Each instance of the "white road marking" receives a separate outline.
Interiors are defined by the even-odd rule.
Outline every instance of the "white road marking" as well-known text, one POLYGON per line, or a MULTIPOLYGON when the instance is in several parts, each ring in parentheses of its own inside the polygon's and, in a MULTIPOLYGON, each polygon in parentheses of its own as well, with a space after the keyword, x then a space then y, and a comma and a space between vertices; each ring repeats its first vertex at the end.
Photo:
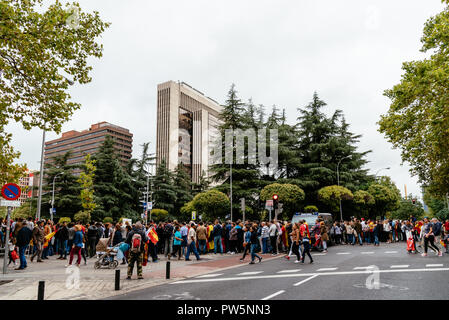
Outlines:
POLYGON ((205 278, 216 277, 224 274, 220 273, 217 273, 219 274, 208 274, 195 277, 198 278, 205 278))
POLYGON ((298 286, 318 276, 318 274, 316 274, 299 282, 294 284, 294 286, 298 286))
POLYGON ((312 254, 312 256, 323 256, 327 254, 325 253, 314 253, 316 254, 312 254))
POLYGON ((341 253, 337 253, 337 255, 347 255, 351 253, 349 252, 339 252, 341 253))
POLYGON ((321 268, 317 270, 317 272, 322 271, 334 271, 338 269, 339 268, 333 267, 335 268, 321 268))
POLYGON ((374 252, 360 252, 363 254, 374 254, 374 252))
POLYGON ((361 270, 369 269, 373 268, 370 266, 366 266, 368 267, 354 267, 353 270, 361 270))
MULTIPOLYGON (((234 281, 251 280, 262 280, 267 279, 303 277, 308 277, 322 275, 328 276, 341 275, 373 274, 373 270, 366 269, 368 270, 352 271, 342 271, 330 272, 316 273, 294 274, 279 274, 259 276, 236 277, 222 278, 200 279, 182 280, 170 283, 171 284, 199 283, 206 282, 234 281)), ((389 273, 412 272, 428 272, 449 271, 449 268, 422 268, 420 269, 398 269, 376 270, 375 273, 389 273)))
POLYGON ((443 267, 443 264, 426 264, 426 267, 443 267))
POLYGON ((398 253, 398 251, 385 251, 386 254, 398 253))
POLYGON ((276 273, 293 273, 301 271, 303 269, 289 269, 291 270, 285 270, 279 271, 276 273))
POLYGON ((260 300, 268 300, 285 292, 285 290, 281 290, 268 296, 260 300))
POLYGON ((239 276, 255 275, 258 274, 265 272, 263 271, 256 271, 252 272, 245 272, 237 274, 239 276))
POLYGON ((390 266, 390 268, 407 268, 410 266, 408 265, 394 265, 390 266))

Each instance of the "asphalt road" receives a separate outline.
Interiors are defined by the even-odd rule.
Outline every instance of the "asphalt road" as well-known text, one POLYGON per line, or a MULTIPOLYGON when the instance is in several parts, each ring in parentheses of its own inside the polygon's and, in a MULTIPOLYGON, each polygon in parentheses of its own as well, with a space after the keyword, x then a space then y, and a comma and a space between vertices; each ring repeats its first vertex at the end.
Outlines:
POLYGON ((421 300, 426 299, 449 299, 449 254, 437 257, 430 249, 427 257, 423 257, 419 254, 407 254, 405 242, 398 244, 383 244, 379 247, 367 246, 345 246, 331 247, 327 254, 313 254, 314 263, 309 265, 307 256, 305 264, 295 263, 295 255, 289 261, 285 257, 251 265, 244 263, 239 267, 207 274, 114 297, 113 299, 178 300, 271 300, 331 299, 352 300, 374 299, 374 300, 405 299, 421 300))

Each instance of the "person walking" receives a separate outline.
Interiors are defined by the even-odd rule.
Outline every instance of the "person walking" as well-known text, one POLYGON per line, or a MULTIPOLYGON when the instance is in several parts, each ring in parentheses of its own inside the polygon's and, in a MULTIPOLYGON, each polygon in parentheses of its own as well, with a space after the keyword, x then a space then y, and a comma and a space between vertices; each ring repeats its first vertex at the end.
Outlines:
POLYGON ((45 234, 44 228, 43 227, 44 223, 43 221, 39 221, 35 226, 32 232, 32 236, 33 244, 36 249, 34 253, 31 257, 30 261, 33 262, 34 257, 38 256, 37 257, 37 262, 43 262, 42 257, 43 246, 45 234))
POLYGON ((297 256, 297 260, 294 262, 297 263, 301 262, 300 245, 300 240, 301 240, 299 228, 297 224, 294 224, 292 230, 292 231, 290 234, 292 241, 292 252, 297 256))
POLYGON ((91 224, 88 229, 87 231, 88 247, 88 252, 89 258, 92 258, 96 253, 96 244, 98 231, 96 226, 94 222, 91 222, 91 224))
POLYGON ((424 224, 422 228, 422 233, 424 241, 424 253, 421 253, 423 257, 427 256, 428 247, 429 247, 436 252, 438 256, 442 256, 442 253, 438 247, 434 245, 435 236, 433 231, 434 227, 434 224, 430 222, 428 218, 426 216, 424 219, 424 224))
POLYGON ((269 233, 270 243, 272 250, 272 254, 273 256, 278 254, 277 249, 277 242, 278 234, 279 234, 277 226, 274 219, 273 221, 272 219, 269 229, 269 233))
POLYGON ((329 241, 329 237, 327 232, 327 228, 324 221, 322 221, 320 222, 321 226, 320 229, 322 245, 323 249, 323 253, 327 253, 327 242, 329 241))
POLYGON ((183 241, 183 238, 180 229, 182 229, 178 226, 176 226, 173 240, 173 253, 177 255, 178 256, 178 260, 180 260, 182 255, 181 250, 181 245, 183 241))
POLYGON ((269 233, 269 228, 266 223, 267 222, 262 222, 261 227, 261 232, 262 250, 262 254, 264 254, 268 253, 268 249, 269 233))
POLYGON ((244 230, 244 241, 243 245, 244 249, 242 258, 239 260, 243 262, 245 258, 247 253, 250 252, 251 242, 251 235, 250 228, 249 228, 245 226, 243 230, 244 230))
POLYGON ((313 259, 310 253, 310 233, 309 233, 307 225, 304 222, 305 222, 304 219, 302 225, 301 223, 300 229, 300 233, 302 240, 303 249, 302 254, 301 263, 304 263, 306 253, 310 260, 310 264, 314 263, 313 262, 313 259))
POLYGON ((186 255, 188 238, 188 234, 189 228, 188 228, 186 223, 182 223, 182 226, 180 227, 180 231, 182 239, 181 247, 182 255, 184 256, 186 255))
POLYGON ((83 234, 81 230, 81 226, 77 225, 73 226, 75 233, 73 239, 72 247, 70 251, 69 263, 65 266, 67 267, 71 266, 73 261, 74 254, 76 253, 77 255, 77 261, 76 266, 78 267, 80 266, 81 258, 81 250, 83 246, 83 234))
POLYGON ((131 280, 135 263, 137 266, 137 271, 138 279, 143 279, 142 270, 143 256, 145 245, 148 241, 148 239, 144 231, 143 226, 139 220, 128 234, 125 242, 129 245, 129 260, 127 274, 127 280, 131 280))
POLYGON ((16 239, 16 245, 19 249, 19 253, 20 263, 19 267, 14 270, 23 270, 27 267, 27 263, 25 253, 27 248, 28 248, 30 241, 32 237, 32 231, 27 227, 27 223, 25 220, 22 222, 17 222, 15 227, 16 239))
POLYGON ((185 261, 190 261, 189 257, 191 252, 192 252, 195 254, 196 258, 198 261, 201 260, 196 248, 196 224, 192 222, 188 233, 187 250, 185 261))
POLYGON ((251 254, 251 262, 248 264, 255 264, 254 260, 257 258, 259 259, 259 263, 261 263, 262 259, 256 252, 258 244, 258 240, 257 231, 254 227, 251 227, 250 230, 251 234, 250 238, 251 248, 250 250, 251 254))
POLYGON ((237 228, 236 230, 236 225, 233 221, 231 224, 231 229, 229 232, 229 242, 228 240, 229 247, 229 251, 231 254, 235 254, 237 251, 238 232, 237 228))

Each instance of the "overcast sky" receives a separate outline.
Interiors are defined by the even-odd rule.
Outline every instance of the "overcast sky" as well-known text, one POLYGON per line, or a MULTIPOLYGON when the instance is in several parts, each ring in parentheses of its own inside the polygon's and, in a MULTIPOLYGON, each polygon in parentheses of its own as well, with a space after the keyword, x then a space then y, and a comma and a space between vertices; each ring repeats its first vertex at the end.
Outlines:
MULTIPOLYGON (((298 115, 297 109, 309 103, 315 90, 328 105, 325 112, 330 114, 337 108, 343 110, 352 132, 363 135, 359 145, 361 151, 371 149, 368 166, 372 174, 385 166, 392 169, 381 173, 390 175, 402 192, 406 183, 408 193, 421 194, 416 178, 410 176, 407 165, 401 166, 400 150, 392 150, 391 146, 377 130, 379 117, 388 110, 389 102, 382 92, 400 81, 402 62, 422 58, 423 54, 419 52, 423 25, 428 18, 442 10, 441 0, 378 0, 374 1, 354 0, 294 0, 286 1, 184 0, 161 1, 77 0, 84 11, 99 11, 102 18, 112 24, 99 41, 104 44, 104 58, 91 60, 93 80, 90 84, 71 88, 74 100, 82 104, 82 108, 75 113, 71 121, 63 125, 63 131, 88 129, 92 123, 105 121, 128 128, 134 134, 133 155, 137 158, 141 151, 140 143, 149 142, 155 150, 157 84, 170 80, 186 82, 219 102, 224 103, 229 86, 234 82, 242 100, 252 99, 256 104, 273 105, 286 109, 289 123, 294 123, 298 115)), ((27 164, 30 169, 39 169, 41 138, 41 130, 26 131, 20 125, 12 124, 7 127, 13 134, 13 143, 22 154, 20 161, 27 164)), ((58 138, 56 133, 47 133, 47 140, 58 138)))

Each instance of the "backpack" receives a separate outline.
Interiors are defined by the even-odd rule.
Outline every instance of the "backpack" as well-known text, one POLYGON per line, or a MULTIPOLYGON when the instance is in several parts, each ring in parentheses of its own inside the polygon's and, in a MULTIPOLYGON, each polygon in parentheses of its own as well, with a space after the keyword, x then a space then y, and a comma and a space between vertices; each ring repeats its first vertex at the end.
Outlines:
POLYGON ((131 246, 130 251, 134 253, 139 253, 141 250, 141 246, 142 238, 140 234, 138 233, 134 233, 131 240, 131 246))
POLYGON ((97 228, 93 227, 89 227, 88 230, 87 236, 91 238, 97 237, 97 228))

